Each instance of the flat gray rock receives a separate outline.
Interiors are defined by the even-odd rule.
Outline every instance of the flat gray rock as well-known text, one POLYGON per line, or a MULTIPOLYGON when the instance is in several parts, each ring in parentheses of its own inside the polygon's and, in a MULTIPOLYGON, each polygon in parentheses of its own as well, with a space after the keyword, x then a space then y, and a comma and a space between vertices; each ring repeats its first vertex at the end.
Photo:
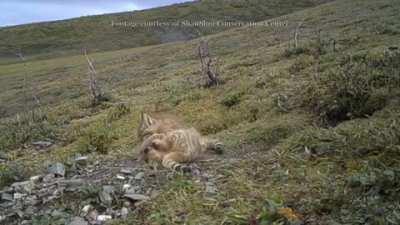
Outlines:
POLYGON ((145 174, 144 172, 140 172, 135 176, 135 180, 142 180, 144 178, 145 174))
POLYGON ((111 205, 113 200, 113 196, 115 192, 115 188, 112 186, 103 186, 103 190, 99 193, 99 197, 101 202, 106 205, 111 205))
POLYGON ((64 177, 65 175, 65 166, 61 163, 57 163, 50 165, 48 168, 48 173, 52 174, 56 174, 54 175, 59 176, 64 177))
POLYGON ((8 201, 13 201, 14 199, 12 194, 8 193, 2 193, 1 198, 1 200, 8 201))

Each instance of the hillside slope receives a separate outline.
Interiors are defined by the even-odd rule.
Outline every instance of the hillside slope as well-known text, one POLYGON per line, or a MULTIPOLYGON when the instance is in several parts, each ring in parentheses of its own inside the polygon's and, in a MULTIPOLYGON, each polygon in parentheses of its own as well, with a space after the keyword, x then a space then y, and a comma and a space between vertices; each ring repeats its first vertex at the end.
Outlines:
POLYGON ((0 28, 0 64, 18 60, 15 54, 20 51, 29 57, 38 56, 42 58, 63 55, 80 54, 83 47, 93 52, 138 47, 176 41, 189 40, 204 35, 219 32, 229 28, 222 27, 163 26, 155 28, 143 28, 133 29, 129 27, 112 27, 113 20, 116 23, 124 22, 140 24, 146 22, 174 22, 211 20, 218 21, 259 21, 286 14, 322 3, 328 0, 279 0, 259 0, 243 1, 239 0, 227 1, 206 0, 206 1, 191 2, 153 9, 140 11, 88 17, 62 21, 19 26, 7 28, 0 28))
POLYGON ((200 88, 201 75, 196 50, 200 40, 195 40, 92 54, 98 74, 99 83, 112 100, 94 107, 90 106, 87 96, 87 66, 84 56, 73 56, 16 64, 0 65, 0 102, 4 116, 0 122, 0 154, 4 160, 0 167, 0 186, 6 186, 44 172, 49 163, 62 162, 67 166, 67 179, 82 178, 89 182, 73 193, 64 193, 58 198, 25 210, 23 216, 10 220, 8 224, 22 220, 32 220, 39 224, 58 219, 82 215, 82 209, 89 203, 101 214, 120 212, 122 207, 129 207, 129 218, 110 221, 114 225, 143 224, 159 225, 164 224, 258 225, 265 224, 400 224, 399 211, 400 163, 400 45, 400 2, 396 0, 339 0, 275 19, 289 21, 288 27, 242 27, 207 36, 212 56, 217 57, 223 85, 211 88, 200 88), (136 134, 141 111, 158 112, 176 115, 189 125, 196 128, 203 134, 223 141, 227 149, 221 156, 211 155, 205 160, 192 165, 196 173, 184 175, 137 164, 135 146, 139 144, 136 134), (127 204, 120 194, 125 183, 137 188, 139 194, 151 196, 148 201, 127 204), (98 197, 104 187, 112 185, 118 193, 111 206, 105 206, 98 197), (119 180, 120 168, 133 167, 135 173, 132 179, 119 180), (73 159, 81 154, 89 157, 86 167, 77 167, 73 159), (32 143, 43 140, 52 141, 52 147, 37 150, 32 143), (298 34, 297 47, 293 38, 296 30, 298 34), (134 178, 139 171, 143 172, 138 180, 134 178))

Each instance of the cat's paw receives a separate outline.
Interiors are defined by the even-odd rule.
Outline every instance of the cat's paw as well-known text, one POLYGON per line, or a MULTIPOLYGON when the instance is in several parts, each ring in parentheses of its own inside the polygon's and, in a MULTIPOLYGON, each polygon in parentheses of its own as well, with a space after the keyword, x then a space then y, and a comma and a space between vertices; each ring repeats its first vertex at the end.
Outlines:
POLYGON ((177 165, 174 169, 175 171, 185 173, 185 174, 190 173, 192 172, 192 168, 191 166, 179 164, 180 165, 177 165))

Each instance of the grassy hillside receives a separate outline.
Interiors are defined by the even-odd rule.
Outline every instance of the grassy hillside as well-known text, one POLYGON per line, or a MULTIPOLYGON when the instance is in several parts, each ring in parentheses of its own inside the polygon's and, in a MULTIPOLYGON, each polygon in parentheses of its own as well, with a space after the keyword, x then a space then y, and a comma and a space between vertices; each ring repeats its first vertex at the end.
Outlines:
POLYGON ((112 27, 112 21, 117 22, 139 23, 156 21, 161 22, 172 22, 189 20, 194 21, 210 20, 233 21, 259 21, 282 15, 319 4, 328 0, 285 0, 281 1, 273 0, 264 1, 259 0, 243 1, 239 0, 229 1, 223 1, 207 0, 164 7, 148 10, 98 16, 94 16, 57 22, 43 23, 5 28, 0 28, 0 64, 8 63, 19 59, 14 55, 20 51, 31 57, 47 58, 55 56, 77 54, 81 53, 82 48, 86 48, 93 52, 109 50, 113 50, 158 44, 167 42, 188 40, 202 35, 214 33, 227 29, 226 27, 203 27, 197 28, 185 26, 164 26, 156 28, 141 28, 135 29, 123 27, 112 27))
MULTIPOLYGON (((199 87, 199 62, 195 52, 199 39, 173 43, 92 54, 98 73, 99 82, 112 101, 90 108, 87 97, 87 65, 83 56, 73 56, 14 64, 0 66, 0 99, 3 118, 0 125, 0 150, 9 160, 0 167, 1 185, 7 185, 17 177, 23 178, 43 170, 47 162, 66 162, 76 154, 84 154, 107 165, 135 158, 134 148, 138 143, 135 133, 141 111, 159 111, 177 115, 202 133, 224 141, 227 150, 224 154, 198 164, 219 190, 210 196, 203 181, 195 177, 171 174, 162 181, 153 181, 160 191, 153 199, 135 207, 130 219, 111 222, 116 225, 143 224, 298 224, 300 220, 307 224, 399 224, 400 150, 400 88, 400 45, 400 2, 395 0, 339 0, 334 2, 290 14, 280 19, 289 21, 289 27, 244 27, 207 36, 212 54, 219 59, 221 78, 225 81, 222 86, 207 89, 199 87), (31 145, 32 141, 53 140, 55 145, 47 151, 37 153, 31 145), (292 36, 297 27, 298 42, 296 47, 292 36), (40 105, 32 97, 37 95, 40 105)), ((85 203, 79 198, 65 197, 51 207, 62 208, 69 212, 78 213, 85 203)))

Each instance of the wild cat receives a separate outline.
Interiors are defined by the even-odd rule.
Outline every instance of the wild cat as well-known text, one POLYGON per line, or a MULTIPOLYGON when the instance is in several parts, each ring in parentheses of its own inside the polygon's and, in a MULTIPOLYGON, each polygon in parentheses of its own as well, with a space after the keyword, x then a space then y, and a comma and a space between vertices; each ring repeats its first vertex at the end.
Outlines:
POLYGON ((191 169, 183 164, 192 162, 198 159, 207 151, 213 151, 217 153, 222 153, 223 149, 223 145, 218 141, 209 139, 204 137, 194 128, 185 128, 176 121, 169 119, 156 119, 143 112, 138 132, 139 138, 142 138, 142 143, 139 149, 139 159, 148 162, 154 161, 159 162, 166 168, 186 171, 191 169))

